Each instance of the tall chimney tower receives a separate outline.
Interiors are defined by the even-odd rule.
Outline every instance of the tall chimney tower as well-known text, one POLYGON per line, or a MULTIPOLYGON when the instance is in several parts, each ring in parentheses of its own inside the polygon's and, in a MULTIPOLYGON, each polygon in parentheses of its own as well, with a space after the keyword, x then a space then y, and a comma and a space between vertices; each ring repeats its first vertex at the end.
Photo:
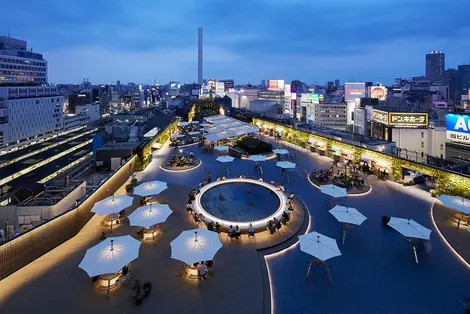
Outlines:
POLYGON ((203 29, 204 28, 200 27, 198 29, 198 84, 202 85, 203 81, 203 29))

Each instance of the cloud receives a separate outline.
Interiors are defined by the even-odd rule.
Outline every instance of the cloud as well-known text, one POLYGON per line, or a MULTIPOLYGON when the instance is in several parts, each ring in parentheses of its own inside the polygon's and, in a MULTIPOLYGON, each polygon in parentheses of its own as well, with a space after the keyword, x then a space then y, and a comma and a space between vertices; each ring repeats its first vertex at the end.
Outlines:
POLYGON ((468 62, 468 44, 470 40, 470 20, 467 16, 470 0, 397 0, 393 1, 345 0, 322 2, 307 0, 271 0, 231 1, 221 4, 219 0, 181 0, 177 2, 142 0, 137 5, 133 2, 121 0, 70 0, 66 1, 50 0, 46 4, 33 0, 25 0, 10 3, 1 9, 0 32, 10 30, 15 37, 23 36, 35 50, 44 53, 51 67, 50 78, 53 82, 81 80, 83 76, 109 82, 117 79, 143 82, 158 77, 187 81, 196 79, 197 27, 204 26, 205 72, 207 77, 234 77, 239 81, 256 81, 270 77, 303 79, 308 82, 339 78, 357 77, 392 81, 395 76, 419 75, 423 72, 425 52, 436 49, 445 50, 448 65, 454 67, 459 63, 468 62), (369 61, 394 60, 390 63, 379 66, 369 61), (70 71, 59 71, 63 65, 70 71), (106 64, 106 71, 100 70, 106 64))

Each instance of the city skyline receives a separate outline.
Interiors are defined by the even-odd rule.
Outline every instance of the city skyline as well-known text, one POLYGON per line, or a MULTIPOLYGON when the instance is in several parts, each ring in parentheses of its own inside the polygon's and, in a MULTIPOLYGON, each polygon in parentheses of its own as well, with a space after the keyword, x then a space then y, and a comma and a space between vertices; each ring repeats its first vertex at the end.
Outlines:
POLYGON ((397 77, 424 76, 425 54, 432 50, 442 50, 446 55, 447 69, 470 61, 465 53, 470 47, 470 21, 465 18, 465 0, 457 0, 450 3, 442 0, 406 2, 399 0, 392 3, 371 3, 367 1, 356 1, 353 9, 343 0, 332 4, 314 4, 301 0, 289 2, 259 0, 250 2, 250 6, 242 6, 238 3, 228 3, 218 9, 216 1, 208 0, 196 3, 186 0, 176 9, 169 3, 156 4, 150 1, 138 7, 128 3, 103 1, 98 4, 88 1, 63 3, 56 1, 51 6, 43 6, 33 1, 9 4, 4 10, 4 17, 0 23, 0 30, 6 35, 27 40, 30 47, 43 54, 49 65, 49 81, 55 83, 78 83, 88 77, 92 83, 110 83, 114 81, 148 83, 175 80, 183 82, 197 82, 197 26, 204 26, 204 78, 234 78, 236 82, 259 84, 262 79, 299 79, 306 82, 323 84, 327 80, 382 82, 389 85, 397 77), (431 23, 435 16, 439 16, 439 23, 431 23), (85 9, 93 5, 93 10, 85 9), (282 23, 277 17, 282 16, 282 23))

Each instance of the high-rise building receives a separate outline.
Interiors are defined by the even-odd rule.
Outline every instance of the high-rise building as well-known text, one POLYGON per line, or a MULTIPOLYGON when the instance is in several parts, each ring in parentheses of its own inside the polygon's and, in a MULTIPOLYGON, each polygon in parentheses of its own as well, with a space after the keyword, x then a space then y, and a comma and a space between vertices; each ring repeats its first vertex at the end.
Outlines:
POLYGON ((198 29, 198 84, 203 84, 203 29, 204 28, 200 27, 198 29))
POLYGON ((110 113, 110 105, 111 97, 108 85, 102 85, 99 89, 99 96, 100 112, 101 117, 110 113))
POLYGON ((462 95, 467 94, 469 89, 470 89, 470 64, 466 65, 459 65, 458 68, 458 76, 459 80, 460 92, 462 95))
POLYGON ((339 79, 335 79, 334 86, 335 84, 335 88, 339 88, 340 86, 340 80, 339 79))
POLYGON ((460 92, 458 71, 455 69, 446 69, 445 74, 444 85, 449 87, 448 88, 449 100, 452 100, 452 103, 455 104, 459 102, 461 93, 460 92))
POLYGON ((425 76, 433 83, 444 83, 445 59, 445 54, 440 51, 432 51, 426 55, 425 76))
POLYGON ((31 50, 27 51, 27 41, 16 39, 10 37, 0 36, 0 85, 32 85, 34 86, 47 84, 47 62, 40 53, 35 53, 31 50))
POLYGON ((57 87, 47 86, 47 64, 42 55, 27 50, 27 41, 6 37, 0 37, 0 146, 12 144, 16 142, 25 142, 32 138, 50 133, 63 128, 63 115, 64 97, 60 95, 57 87))

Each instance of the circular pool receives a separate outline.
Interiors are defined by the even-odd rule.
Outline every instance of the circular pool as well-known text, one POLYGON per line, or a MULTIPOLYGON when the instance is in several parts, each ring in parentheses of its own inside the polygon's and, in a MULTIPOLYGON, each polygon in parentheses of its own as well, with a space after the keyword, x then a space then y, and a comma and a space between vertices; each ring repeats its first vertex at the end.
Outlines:
POLYGON ((266 228, 266 222, 274 217, 280 219, 284 210, 286 210, 286 199, 285 195, 273 186, 269 184, 249 179, 230 179, 226 180, 214 182, 203 187, 197 195, 193 205, 195 212, 203 215, 203 219, 206 223, 210 221, 219 222, 225 230, 231 225, 238 225, 242 231, 246 231, 251 223, 255 229, 259 229, 266 228))

